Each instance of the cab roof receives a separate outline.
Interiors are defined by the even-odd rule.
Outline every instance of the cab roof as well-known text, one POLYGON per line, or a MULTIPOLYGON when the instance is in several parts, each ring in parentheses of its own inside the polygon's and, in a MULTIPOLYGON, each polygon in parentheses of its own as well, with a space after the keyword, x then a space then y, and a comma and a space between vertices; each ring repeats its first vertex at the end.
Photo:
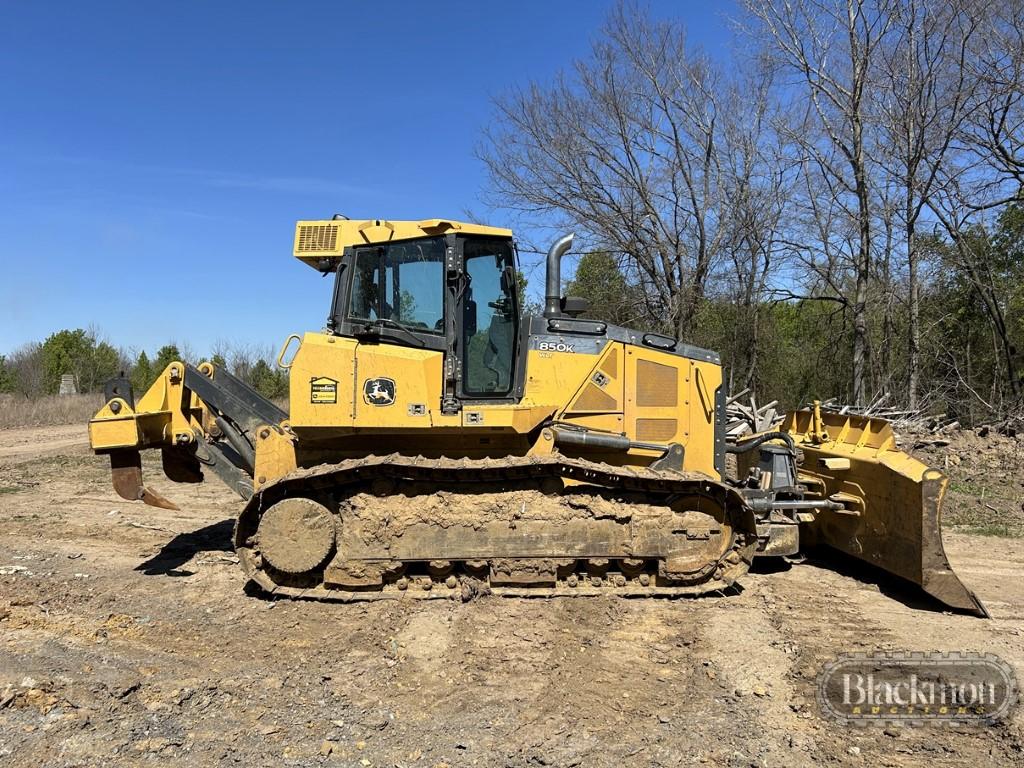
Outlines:
POLYGON ((299 221, 296 226, 294 245, 294 256, 315 269, 323 270, 326 265, 336 264, 346 247, 380 244, 423 237, 455 233, 488 236, 498 238, 512 238, 513 234, 510 229, 439 219, 409 221, 328 219, 299 221))

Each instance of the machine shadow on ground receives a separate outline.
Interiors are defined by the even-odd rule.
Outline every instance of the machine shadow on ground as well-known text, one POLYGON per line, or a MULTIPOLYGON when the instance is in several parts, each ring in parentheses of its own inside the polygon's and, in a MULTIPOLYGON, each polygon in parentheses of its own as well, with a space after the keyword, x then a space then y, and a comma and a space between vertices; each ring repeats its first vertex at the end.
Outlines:
POLYGON ((234 523, 234 519, 226 519, 196 530, 179 534, 165 544, 155 555, 136 566, 135 570, 146 575, 180 577, 192 574, 180 568, 200 552, 233 552, 234 548, 231 540, 234 523))
POLYGON ((831 571, 876 589, 879 593, 896 601, 911 609, 939 613, 947 612, 965 615, 976 615, 968 611, 961 611, 946 605, 928 594, 918 585, 837 550, 825 547, 818 547, 808 552, 806 560, 796 567, 811 569, 815 568, 831 571))

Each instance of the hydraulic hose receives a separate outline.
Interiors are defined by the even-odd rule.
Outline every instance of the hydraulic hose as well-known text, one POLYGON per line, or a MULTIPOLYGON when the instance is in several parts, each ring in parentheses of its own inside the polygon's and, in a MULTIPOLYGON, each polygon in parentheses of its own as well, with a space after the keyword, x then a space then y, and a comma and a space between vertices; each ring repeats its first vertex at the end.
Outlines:
POLYGON ((767 441, 778 439, 784 441, 792 455, 796 456, 796 449, 795 444, 791 436, 784 432, 776 431, 763 434, 754 439, 738 444, 728 445, 725 452, 735 454, 746 453, 757 448, 767 441))

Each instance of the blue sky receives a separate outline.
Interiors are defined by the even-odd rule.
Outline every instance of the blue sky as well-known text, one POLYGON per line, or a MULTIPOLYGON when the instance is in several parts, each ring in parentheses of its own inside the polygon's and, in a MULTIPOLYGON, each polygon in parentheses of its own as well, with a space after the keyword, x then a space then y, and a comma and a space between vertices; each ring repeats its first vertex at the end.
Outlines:
MULTIPOLYGON (((97 326, 115 345, 151 350, 173 339, 204 355, 217 340, 276 348, 289 333, 321 328, 327 311, 330 283, 290 256, 295 220, 344 213, 353 218, 459 218, 468 209, 498 226, 509 224, 508 214, 484 206, 485 172, 473 154, 497 93, 530 80, 545 81, 586 53, 612 3, 608 1, 293 3, 261 1, 230 3, 33 3, 25 1, 0 5, 0 354, 62 328, 97 326)), ((693 40, 712 50, 727 45, 726 4, 652 0, 652 13, 684 18, 693 40)))

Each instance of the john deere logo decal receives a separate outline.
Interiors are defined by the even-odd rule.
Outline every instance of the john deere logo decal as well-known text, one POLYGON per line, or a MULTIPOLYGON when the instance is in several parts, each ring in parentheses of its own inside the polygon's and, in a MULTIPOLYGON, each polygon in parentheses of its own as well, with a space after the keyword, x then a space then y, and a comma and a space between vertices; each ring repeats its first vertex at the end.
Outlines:
POLYGON ((311 403, 316 404, 337 404, 337 380, 326 377, 313 377, 311 380, 311 403))
POLYGON ((396 386, 395 381, 389 378, 379 377, 380 378, 369 379, 364 382, 363 393, 364 401, 369 404, 379 406, 387 406, 395 403, 396 391, 396 386))

